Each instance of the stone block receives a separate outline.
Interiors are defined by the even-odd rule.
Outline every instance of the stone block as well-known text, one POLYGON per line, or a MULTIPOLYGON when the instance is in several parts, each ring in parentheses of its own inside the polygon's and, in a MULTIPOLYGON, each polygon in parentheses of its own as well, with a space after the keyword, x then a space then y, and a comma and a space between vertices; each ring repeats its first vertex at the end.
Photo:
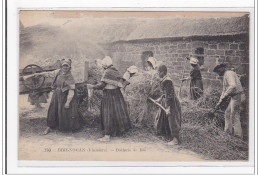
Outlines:
POLYGON ((160 50, 159 47, 160 46, 154 46, 155 50, 156 51, 160 50))
POLYGON ((155 47, 148 47, 148 50, 153 51, 155 50, 155 47))
POLYGON ((192 48, 200 48, 200 47, 204 48, 208 48, 208 44, 204 42, 200 41, 196 41, 192 42, 192 48))
POLYGON ((182 64, 182 62, 176 61, 172 61, 172 65, 175 66, 181 66, 182 64))
POLYGON ((165 56, 163 57, 169 57, 171 55, 167 53, 163 55, 165 56))
POLYGON ((170 49, 169 48, 168 53, 177 53, 177 50, 175 49, 170 49))
POLYGON ((190 54, 191 52, 191 50, 189 49, 184 49, 182 53, 186 54, 190 54))
POLYGON ((228 43, 219 43, 218 45, 218 49, 227 49, 225 50, 230 49, 230 44, 228 43))
POLYGON ((179 54, 179 56, 184 58, 189 57, 189 54, 179 54))
POLYGON ((170 45, 177 46, 179 44, 176 42, 171 42, 170 45))
POLYGON ((216 62, 216 64, 221 64, 225 62, 225 58, 218 58, 216 62))
POLYGON ((205 54, 210 55, 215 55, 216 54, 216 50, 207 50, 207 53, 205 54))
POLYGON ((247 56, 247 52, 245 51, 238 51, 237 49, 236 54, 236 56, 247 56))
POLYGON ((163 51, 164 50, 164 46, 159 46, 160 51, 163 51))
POLYGON ((221 55, 225 55, 225 51, 223 50, 216 50, 216 55, 223 56, 221 55))
POLYGON ((175 58, 178 57, 178 54, 171 54, 171 56, 175 58))
POLYGON ((237 50, 238 48, 238 44, 230 44, 230 49, 233 50, 237 50))
POLYGON ((249 61, 248 57, 244 56, 240 57, 238 58, 240 58, 240 62, 243 63, 249 63, 249 61))
POLYGON ((177 49, 177 45, 173 45, 175 46, 170 46, 170 49, 177 49))
POLYGON ((192 47, 191 43, 187 43, 186 47, 188 48, 186 49, 191 49, 192 47))
POLYGON ((235 51, 233 50, 225 50, 225 55, 228 56, 234 56, 235 55, 235 51))
POLYGON ((178 44, 178 49, 186 49, 186 43, 182 43, 184 44, 178 44))
POLYGON ((184 58, 180 57, 179 58, 178 56, 177 61, 185 61, 184 58))
POLYGON ((217 44, 209 44, 208 47, 210 49, 217 49, 217 44))
POLYGON ((243 43, 244 44, 239 44, 239 50, 246 50, 247 49, 247 45, 243 43))
POLYGON ((169 49, 169 46, 164 46, 165 51, 166 50, 169 49))
POLYGON ((210 44, 218 44, 218 41, 214 40, 212 40, 207 42, 210 44))

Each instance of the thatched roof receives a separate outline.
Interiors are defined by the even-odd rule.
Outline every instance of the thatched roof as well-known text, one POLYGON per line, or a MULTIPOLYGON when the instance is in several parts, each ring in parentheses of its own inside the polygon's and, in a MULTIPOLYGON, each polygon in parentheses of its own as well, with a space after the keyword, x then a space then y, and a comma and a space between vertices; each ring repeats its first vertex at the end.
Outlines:
POLYGON ((153 39, 158 38, 184 37, 195 36, 206 36, 229 35, 233 35, 245 33, 248 33, 249 29, 249 19, 248 15, 240 17, 226 18, 202 18, 198 19, 194 18, 181 18, 163 19, 157 20, 159 19, 150 20, 137 27, 128 37, 127 40, 153 39))

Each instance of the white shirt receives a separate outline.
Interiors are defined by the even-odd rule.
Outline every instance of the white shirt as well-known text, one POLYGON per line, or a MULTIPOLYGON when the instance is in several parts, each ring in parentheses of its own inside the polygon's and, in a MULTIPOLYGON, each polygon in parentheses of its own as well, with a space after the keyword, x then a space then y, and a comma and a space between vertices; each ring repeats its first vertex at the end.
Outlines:
POLYGON ((223 89, 222 94, 220 99, 222 99, 228 96, 230 96, 241 93, 244 91, 242 87, 241 83, 236 73, 233 71, 228 70, 228 71, 225 72, 223 78, 223 89))

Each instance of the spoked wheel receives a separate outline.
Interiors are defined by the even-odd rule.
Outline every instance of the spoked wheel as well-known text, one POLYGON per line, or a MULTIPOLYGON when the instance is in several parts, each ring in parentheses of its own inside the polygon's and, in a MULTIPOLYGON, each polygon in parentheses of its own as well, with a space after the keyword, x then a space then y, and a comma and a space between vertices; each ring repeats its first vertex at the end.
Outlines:
MULTIPOLYGON (((45 77, 41 75, 36 75, 38 76, 34 76, 23 81, 22 82, 25 87, 31 90, 36 90, 40 88, 44 83, 45 79, 45 77)), ((31 64, 27 66, 23 69, 22 74, 25 75, 31 75, 35 73, 43 72, 43 70, 40 66, 33 64, 31 64)))

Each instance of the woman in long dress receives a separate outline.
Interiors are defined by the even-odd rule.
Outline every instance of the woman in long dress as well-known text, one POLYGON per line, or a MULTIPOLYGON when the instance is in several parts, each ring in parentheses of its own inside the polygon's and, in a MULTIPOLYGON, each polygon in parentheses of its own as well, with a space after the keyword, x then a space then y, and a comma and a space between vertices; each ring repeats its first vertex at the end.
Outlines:
POLYGON ((105 142, 110 141, 110 136, 120 136, 131 128, 131 124, 128 111, 127 110, 127 106, 120 89, 123 87, 122 82, 122 78, 120 75, 118 70, 113 66, 111 57, 106 56, 102 61, 102 65, 105 70, 101 79, 100 83, 96 85, 92 85, 88 84, 88 88, 91 89, 103 90, 103 95, 101 105, 101 128, 104 132, 105 136, 97 140, 105 142))
MULTIPOLYGON (((74 95, 75 84, 74 79, 71 72, 71 63, 72 63, 71 59, 62 59, 61 61, 62 65, 61 69, 58 69, 54 71, 48 72, 35 73, 35 74, 31 76, 42 76, 55 78, 52 84, 54 90, 48 110, 47 117, 47 127, 43 134, 48 134, 51 130, 55 130, 57 129, 61 131, 72 131, 80 128, 82 121, 81 115, 79 114, 78 109, 79 104, 83 101, 83 96, 74 95)), ((84 95, 86 96, 86 92, 84 95)))
POLYGON ((181 127, 181 106, 179 101, 175 93, 173 82, 167 75, 167 67, 164 65, 160 65, 158 68, 159 77, 161 78, 160 85, 163 95, 155 101, 162 104, 160 105, 165 108, 163 109, 160 108, 160 112, 159 116, 156 121, 156 129, 157 135, 161 135, 166 137, 165 138, 169 141, 167 145, 174 145, 179 144, 180 140, 179 139, 179 134, 181 127))
POLYGON ((182 81, 191 80, 190 83, 190 97, 192 100, 196 100, 202 96, 203 94, 203 85, 201 73, 199 64, 198 63, 198 59, 191 57, 190 59, 190 63, 192 67, 192 69, 189 77, 183 79, 182 81))

